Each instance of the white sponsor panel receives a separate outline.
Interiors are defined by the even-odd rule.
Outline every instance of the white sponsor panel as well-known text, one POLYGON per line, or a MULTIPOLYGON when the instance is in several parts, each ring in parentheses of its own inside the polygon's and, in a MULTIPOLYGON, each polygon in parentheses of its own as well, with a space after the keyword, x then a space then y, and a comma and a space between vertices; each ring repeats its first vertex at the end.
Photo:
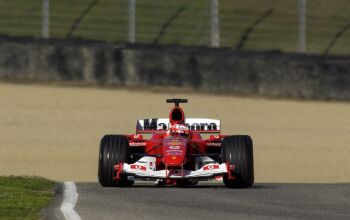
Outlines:
MULTIPOLYGON (((216 119, 196 118, 187 118, 185 122, 185 124, 188 128, 189 130, 214 131, 212 132, 219 131, 220 131, 220 124, 221 126, 220 120, 216 119)), ((168 118, 152 118, 150 119, 143 119, 137 120, 137 129, 138 131, 149 130, 167 130, 169 129, 169 125, 170 123, 168 118)))
POLYGON ((133 147, 142 146, 146 146, 146 142, 129 142, 129 146, 133 147))
POLYGON ((206 146, 221 146, 221 142, 208 142, 207 141, 206 146))
POLYGON ((168 148, 172 150, 175 150, 180 149, 180 146, 169 146, 168 148))

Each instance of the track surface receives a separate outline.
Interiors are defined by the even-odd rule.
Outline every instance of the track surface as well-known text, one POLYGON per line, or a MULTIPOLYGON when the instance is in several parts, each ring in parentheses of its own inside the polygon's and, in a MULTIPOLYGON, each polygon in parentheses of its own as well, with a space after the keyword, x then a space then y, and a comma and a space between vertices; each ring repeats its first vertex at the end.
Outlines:
POLYGON ((141 183, 129 188, 103 188, 97 183, 81 183, 77 184, 77 188, 79 196, 75 209, 83 220, 96 219, 177 219, 263 219, 350 219, 350 184, 255 184, 254 187, 247 189, 228 189, 219 183, 208 183, 202 182, 198 186, 189 188, 167 187, 158 187, 148 183, 141 183))

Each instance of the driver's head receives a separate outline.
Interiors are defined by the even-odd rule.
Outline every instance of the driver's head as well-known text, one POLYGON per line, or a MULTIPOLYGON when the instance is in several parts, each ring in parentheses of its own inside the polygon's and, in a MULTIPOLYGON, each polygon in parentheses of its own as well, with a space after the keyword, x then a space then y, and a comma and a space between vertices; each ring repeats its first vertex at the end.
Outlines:
POLYGON ((169 130, 170 132, 170 134, 175 135, 188 136, 189 132, 188 128, 184 125, 180 124, 174 124, 176 125, 171 126, 169 130))

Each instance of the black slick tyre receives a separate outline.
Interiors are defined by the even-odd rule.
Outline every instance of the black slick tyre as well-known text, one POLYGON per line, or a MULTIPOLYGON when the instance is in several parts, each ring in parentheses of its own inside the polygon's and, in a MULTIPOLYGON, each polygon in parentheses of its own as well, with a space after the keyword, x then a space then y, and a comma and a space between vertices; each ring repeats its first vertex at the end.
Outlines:
POLYGON ((231 136, 226 136, 222 141, 222 150, 223 162, 236 166, 232 174, 236 179, 229 179, 228 176, 224 176, 223 180, 225 185, 230 188, 246 188, 252 186, 254 182, 254 173, 253 150, 253 143, 251 137, 247 135, 235 135, 231 136))
POLYGON ((101 139, 99 152, 98 175, 99 183, 104 187, 112 187, 116 186, 120 187, 125 186, 131 186, 133 183, 133 181, 128 181, 126 175, 121 174, 121 175, 119 180, 114 179, 116 176, 116 172, 114 169, 114 165, 123 162, 128 163, 130 159, 128 141, 127 137, 122 135, 106 135, 101 139))

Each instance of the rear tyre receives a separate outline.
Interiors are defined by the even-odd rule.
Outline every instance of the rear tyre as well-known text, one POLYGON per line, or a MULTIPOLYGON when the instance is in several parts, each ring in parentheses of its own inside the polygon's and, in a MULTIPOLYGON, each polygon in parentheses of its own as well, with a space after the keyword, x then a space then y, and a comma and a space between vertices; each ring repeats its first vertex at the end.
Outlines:
POLYGON ((98 175, 99 183, 104 187, 111 187, 116 186, 120 187, 125 186, 130 186, 135 182, 131 181, 128 181, 126 175, 122 174, 121 175, 119 180, 115 180, 116 175, 116 171, 114 169, 114 165, 122 162, 128 163, 130 159, 129 151, 128 140, 126 136, 118 135, 106 135, 101 139, 100 146, 99 154, 98 175))
POLYGON ((246 188, 252 186, 254 182, 254 174, 253 151, 253 145, 251 137, 247 135, 236 135, 232 136, 228 136, 223 139, 222 144, 223 162, 235 165, 235 168, 232 174, 236 179, 228 179, 228 176, 224 176, 223 180, 225 185, 230 188, 246 188))

